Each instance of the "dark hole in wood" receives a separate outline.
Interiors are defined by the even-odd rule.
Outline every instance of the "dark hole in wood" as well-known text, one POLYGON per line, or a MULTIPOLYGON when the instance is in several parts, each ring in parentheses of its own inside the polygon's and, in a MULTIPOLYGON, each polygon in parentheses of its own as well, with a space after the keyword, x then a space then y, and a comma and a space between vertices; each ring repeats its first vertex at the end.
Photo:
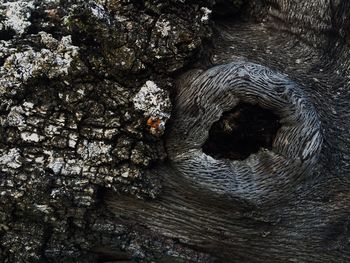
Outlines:
POLYGON ((92 249, 92 251, 97 257, 96 263, 111 263, 115 262, 122 263, 136 263, 136 261, 133 261, 127 252, 121 251, 119 248, 115 247, 97 247, 92 249))
POLYGON ((0 40, 4 40, 7 41, 13 39, 13 37, 14 37, 16 33, 15 31, 11 29, 6 29, 8 30, 0 30, 0 40))
POLYGON ((278 116, 269 110, 262 108, 258 106, 245 103, 241 103, 228 112, 224 112, 221 118, 213 124, 209 132, 209 136, 202 148, 204 153, 211 156, 216 159, 244 160, 251 154, 258 152, 262 148, 271 149, 275 137, 277 132, 280 127, 280 121, 278 116))

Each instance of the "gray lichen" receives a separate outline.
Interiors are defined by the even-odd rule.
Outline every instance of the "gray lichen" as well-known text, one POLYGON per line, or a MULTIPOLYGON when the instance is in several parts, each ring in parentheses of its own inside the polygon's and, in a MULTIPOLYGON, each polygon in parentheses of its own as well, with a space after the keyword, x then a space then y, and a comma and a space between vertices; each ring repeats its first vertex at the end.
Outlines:
POLYGON ((165 125, 167 121, 170 117, 171 104, 169 96, 166 91, 161 89, 152 81, 147 81, 141 88, 138 93, 134 96, 133 101, 135 109, 139 110, 143 112, 145 117, 149 118, 148 124, 150 127, 150 132, 153 134, 158 135, 163 133, 165 129, 165 125))
POLYGON ((18 1, 9 2, 5 1, 0 7, 0 16, 3 16, 5 19, 0 24, 0 30, 7 30, 11 29, 15 31, 19 35, 23 34, 26 30, 31 24, 29 20, 32 12, 35 7, 34 5, 34 1, 25 1, 22 0, 18 1))
MULTIPOLYGON (((44 47, 40 51, 36 51, 32 48, 28 47, 24 51, 11 53, 5 60, 4 63, 0 69, 0 73, 2 77, 0 81, 0 92, 4 94, 9 93, 16 96, 16 89, 21 87, 27 83, 31 79, 41 77, 46 77, 49 79, 62 76, 67 75, 71 66, 72 61, 78 58, 78 47, 71 45, 71 37, 69 36, 61 37, 63 38, 59 41, 55 39, 51 35, 44 32, 39 32, 38 35, 40 42, 44 47)), ((5 54, 9 52, 8 48, 2 46, 3 50, 1 52, 5 54)))

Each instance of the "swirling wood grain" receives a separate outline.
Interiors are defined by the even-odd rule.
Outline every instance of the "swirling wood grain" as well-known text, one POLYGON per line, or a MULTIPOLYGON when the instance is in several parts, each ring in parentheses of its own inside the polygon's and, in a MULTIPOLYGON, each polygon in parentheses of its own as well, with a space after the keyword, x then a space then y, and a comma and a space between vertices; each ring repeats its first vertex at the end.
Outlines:
POLYGON ((300 87, 284 75, 257 64, 241 61, 231 63, 214 67, 189 78, 185 77, 179 81, 173 120, 169 133, 167 145, 169 155, 174 168, 191 183, 220 194, 226 194, 232 197, 249 201, 258 204, 277 201, 285 194, 293 190, 312 170, 313 165, 317 162, 322 143, 321 124, 314 107, 300 87), (202 146, 208 138, 208 132, 213 123, 219 120, 223 113, 235 107, 240 102, 253 104, 272 111, 280 117, 280 122, 282 126, 278 131, 271 150, 263 149, 243 160, 216 159, 202 152, 202 146))

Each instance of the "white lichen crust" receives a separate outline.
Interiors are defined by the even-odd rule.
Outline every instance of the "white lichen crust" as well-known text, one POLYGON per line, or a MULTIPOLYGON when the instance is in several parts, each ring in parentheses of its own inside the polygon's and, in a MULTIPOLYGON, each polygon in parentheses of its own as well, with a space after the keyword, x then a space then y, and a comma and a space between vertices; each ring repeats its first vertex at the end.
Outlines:
MULTIPOLYGON (((79 52, 79 48, 71 44, 71 36, 66 36, 59 40, 52 37, 52 35, 44 32, 39 32, 38 36, 40 37, 42 45, 45 46, 39 52, 29 47, 25 51, 15 52, 7 57, 3 65, 0 69, 0 76, 3 76, 0 80, 0 94, 8 92, 10 89, 13 96, 15 93, 17 88, 28 82, 28 80, 38 77, 45 77, 51 79, 53 78, 67 75, 74 59, 78 59, 79 52)), ((0 52, 4 53, 8 52, 6 46, 2 46, 0 52)))
POLYGON ((23 34, 26 30, 31 24, 29 20, 31 13, 34 8, 34 1, 20 0, 21 1, 6 2, 4 3, 0 2, 0 15, 3 15, 6 19, 2 22, 0 22, 0 30, 12 29, 19 35, 23 34))
POLYGON ((147 117, 156 122, 156 126, 151 126, 151 130, 150 130, 152 134, 162 134, 164 131, 166 122, 170 117, 171 102, 168 93, 164 90, 158 87, 156 83, 149 80, 142 86, 138 93, 134 96, 133 101, 135 109, 143 112, 145 117, 147 117))
POLYGON ((201 20, 203 23, 207 23, 209 20, 211 12, 212 14, 212 10, 210 10, 210 9, 206 7, 203 7, 200 9, 203 14, 202 18, 201 16, 201 20))

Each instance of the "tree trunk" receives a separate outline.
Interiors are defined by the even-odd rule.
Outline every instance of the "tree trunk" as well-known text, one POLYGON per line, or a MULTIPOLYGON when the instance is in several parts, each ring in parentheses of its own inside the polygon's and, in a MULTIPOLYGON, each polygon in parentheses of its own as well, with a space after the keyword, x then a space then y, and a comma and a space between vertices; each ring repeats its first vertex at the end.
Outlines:
POLYGON ((0 196, 0 262, 302 262, 350 262, 349 210, 350 206, 349 65, 349 18, 350 4, 346 1, 228 1, 224 0, 178 1, 119 1, 113 0, 75 1, 0 1, 0 196))

